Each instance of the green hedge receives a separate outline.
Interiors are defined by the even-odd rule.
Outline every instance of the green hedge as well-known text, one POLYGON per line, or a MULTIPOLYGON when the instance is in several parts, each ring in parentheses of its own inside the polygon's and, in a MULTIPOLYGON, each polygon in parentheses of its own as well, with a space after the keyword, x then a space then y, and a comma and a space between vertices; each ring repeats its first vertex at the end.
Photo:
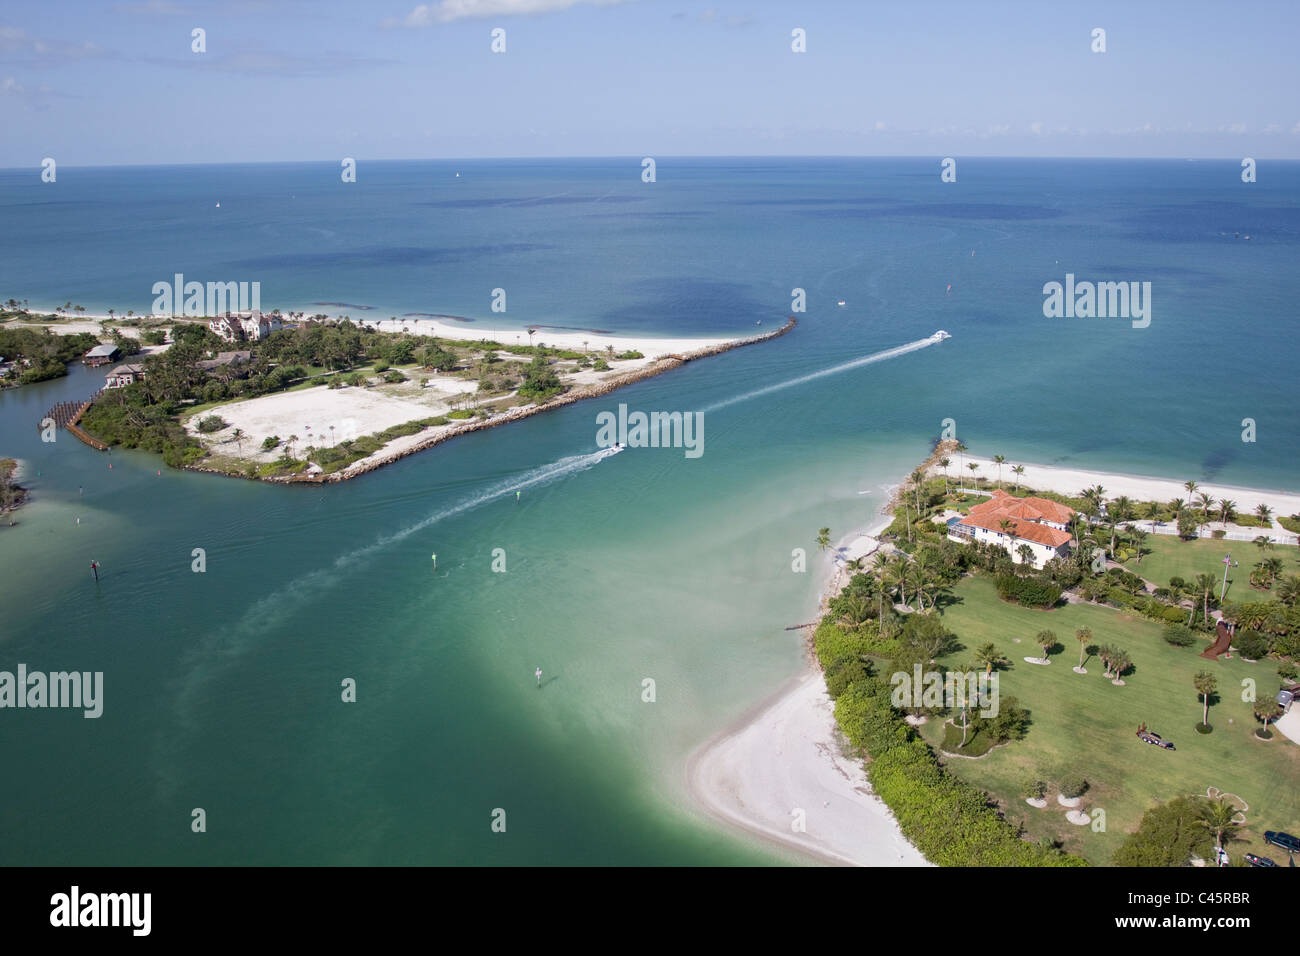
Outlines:
POLYGON ((996 577, 995 582, 999 597, 1005 601, 1038 608, 1050 608, 1058 603, 1062 594, 1061 588, 1049 581, 1034 577, 1022 577, 1012 574, 1001 574, 996 577))
POLYGON ((982 791, 946 773, 929 746, 917 737, 890 705, 888 685, 873 677, 855 682, 835 700, 836 721, 853 745, 870 753, 872 759, 866 769, 874 791, 890 807, 904 835, 932 862, 943 866, 1085 866, 1087 862, 1045 846, 1021 840, 1018 831, 997 814, 982 791))

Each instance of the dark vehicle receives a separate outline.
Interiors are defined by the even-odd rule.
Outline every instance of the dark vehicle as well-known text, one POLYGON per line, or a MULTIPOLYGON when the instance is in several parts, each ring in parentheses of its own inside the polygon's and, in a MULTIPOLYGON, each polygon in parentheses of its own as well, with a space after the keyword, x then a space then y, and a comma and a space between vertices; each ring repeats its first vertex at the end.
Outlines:
POLYGON ((1172 751, 1176 749, 1172 742, 1164 740, 1157 734, 1148 731, 1144 722, 1135 734, 1146 743, 1151 744, 1172 751))
POLYGON ((1256 867, 1276 867, 1277 865, 1272 859, 1248 853, 1244 857, 1250 865, 1256 867))
POLYGON ((1266 831, 1264 834, 1265 841, 1282 848, 1292 853, 1300 852, 1300 839, 1288 833, 1276 831, 1266 831))

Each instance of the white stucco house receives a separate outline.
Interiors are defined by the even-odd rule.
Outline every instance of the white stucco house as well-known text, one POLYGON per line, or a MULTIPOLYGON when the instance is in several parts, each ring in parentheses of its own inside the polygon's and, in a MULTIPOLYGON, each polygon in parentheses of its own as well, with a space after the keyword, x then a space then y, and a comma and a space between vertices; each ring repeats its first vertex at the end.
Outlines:
POLYGON ((1022 563, 1019 547, 1028 545, 1033 555, 1032 566, 1039 569, 1052 558, 1066 555, 1070 549, 1071 535, 1067 529, 1075 514, 1074 510, 1060 503, 1036 497, 1017 498, 1000 489, 994 491, 991 500, 972 507, 967 515, 950 519, 948 523, 948 538, 957 541, 977 541, 1004 547, 1015 563, 1022 563))

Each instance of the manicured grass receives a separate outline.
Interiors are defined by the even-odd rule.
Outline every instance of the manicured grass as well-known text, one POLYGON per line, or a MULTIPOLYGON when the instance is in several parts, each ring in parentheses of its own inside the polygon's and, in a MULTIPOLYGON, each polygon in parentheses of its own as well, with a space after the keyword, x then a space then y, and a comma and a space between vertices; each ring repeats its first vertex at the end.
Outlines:
MULTIPOLYGON (((1066 850, 1105 864, 1126 835, 1137 827, 1143 812, 1158 799, 1205 793, 1207 786, 1238 794, 1250 805, 1246 824, 1252 839, 1229 848, 1234 860, 1247 850, 1267 854, 1261 837, 1264 829, 1300 831, 1300 747, 1278 734, 1269 742, 1256 740, 1252 705, 1241 701, 1243 678, 1255 679, 1260 694, 1276 694, 1279 681, 1270 662, 1251 664, 1238 658, 1213 662, 1197 657, 1201 646, 1174 648, 1161 639, 1161 626, 1111 609, 1085 604, 1066 605, 1050 611, 1033 611, 1001 602, 987 577, 965 579, 953 590, 958 602, 944 610, 944 620, 965 647, 944 661, 956 665, 968 660, 972 649, 990 641, 1013 664, 1000 674, 1000 697, 1014 696, 1032 715, 1028 736, 978 760, 946 759, 948 770, 997 796, 1011 821, 1024 823, 1029 837, 1061 839, 1066 850), (1031 773, 1054 785, 1068 770, 1081 774, 1091 785, 1080 810, 1105 810, 1105 833, 1069 824, 1052 791, 1047 810, 1034 809, 1023 801, 1020 786, 1031 773), (1073 673, 1080 652, 1073 631, 1085 625, 1092 629, 1094 644, 1112 643, 1127 650, 1136 663, 1122 687, 1111 685, 1095 657, 1087 662, 1088 675, 1073 673), (1191 677, 1202 669, 1219 677, 1218 701, 1210 707, 1211 735, 1196 734, 1202 707, 1191 677), (1064 649, 1053 653, 1050 666, 1027 664, 1022 658, 1040 654, 1034 638, 1041 629, 1052 629, 1064 649), (1141 722, 1179 748, 1172 753, 1141 742, 1134 733, 1141 722)), ((931 720, 921 731, 931 746, 942 740, 941 720, 931 720)))
POLYGON ((1144 545, 1144 555, 1140 564, 1133 560, 1126 562, 1125 567, 1159 586, 1167 586, 1170 577, 1179 576, 1192 583, 1200 572, 1212 574, 1217 582, 1222 582, 1225 555, 1230 554, 1239 567, 1229 569, 1227 596, 1231 601, 1246 602, 1269 600, 1273 591, 1251 589, 1249 581, 1250 570, 1264 557, 1278 557, 1284 562, 1284 575, 1300 573, 1300 548, 1287 545, 1277 545, 1262 554, 1259 547, 1250 542, 1200 539, 1184 541, 1173 535, 1148 535, 1144 545))

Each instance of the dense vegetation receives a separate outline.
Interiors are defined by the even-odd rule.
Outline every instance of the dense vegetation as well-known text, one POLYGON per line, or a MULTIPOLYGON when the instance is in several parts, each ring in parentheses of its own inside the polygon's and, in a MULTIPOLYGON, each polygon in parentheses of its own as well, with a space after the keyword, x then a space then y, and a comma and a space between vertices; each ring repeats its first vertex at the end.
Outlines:
POLYGON ((91 333, 79 333, 71 335, 61 335, 41 329, 0 326, 0 356, 13 364, 9 373, 0 378, 0 386, 11 386, 42 381, 66 375, 68 363, 81 358, 85 352, 99 344, 99 338, 91 333), (30 361, 29 367, 22 360, 30 361))

